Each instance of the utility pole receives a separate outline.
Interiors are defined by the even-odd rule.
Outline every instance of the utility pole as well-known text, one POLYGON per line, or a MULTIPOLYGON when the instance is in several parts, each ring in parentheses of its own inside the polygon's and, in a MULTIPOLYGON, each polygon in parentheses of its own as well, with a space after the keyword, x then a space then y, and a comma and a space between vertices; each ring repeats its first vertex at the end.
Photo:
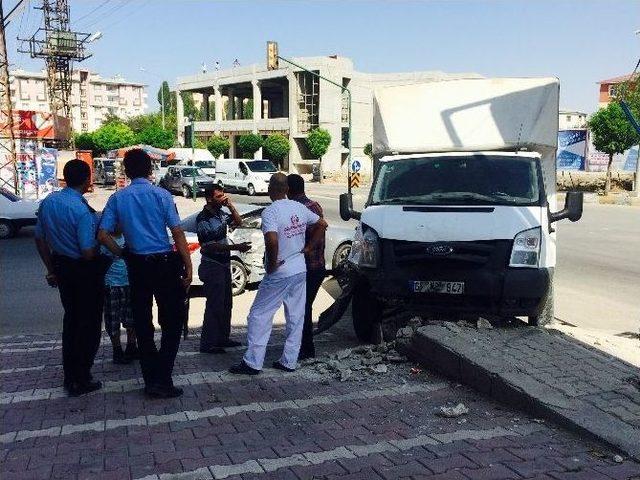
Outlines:
POLYGON ((16 148, 14 133, 13 115, 13 111, 11 99, 9 69, 9 62, 6 45, 5 28, 5 19, 2 2, 0 0, 0 94, 1 98, 0 113, 0 122, 1 126, 0 137, 0 187, 6 188, 14 193, 18 194, 18 186, 16 148))
POLYGON ((22 40, 28 42, 29 50, 20 52, 30 54, 32 58, 43 58, 46 64, 48 93, 51 113, 68 118, 72 126, 71 96, 72 84, 72 61, 82 61, 92 56, 85 51, 90 34, 71 31, 70 26, 70 10, 67 0, 42 0, 42 6, 37 8, 43 10, 44 27, 38 28, 31 38, 22 40))

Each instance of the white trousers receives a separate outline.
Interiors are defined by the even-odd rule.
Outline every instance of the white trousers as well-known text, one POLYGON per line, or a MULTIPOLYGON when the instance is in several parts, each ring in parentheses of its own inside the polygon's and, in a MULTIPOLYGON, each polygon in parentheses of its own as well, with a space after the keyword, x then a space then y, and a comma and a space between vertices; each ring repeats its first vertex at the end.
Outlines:
POLYGON ((266 349, 271 333, 274 315, 283 303, 286 323, 286 339, 280 363, 289 368, 296 368, 301 341, 304 319, 306 296, 306 273, 301 273, 286 278, 274 279, 267 275, 262 280, 248 317, 248 347, 244 357, 245 363, 255 369, 262 370, 266 349))

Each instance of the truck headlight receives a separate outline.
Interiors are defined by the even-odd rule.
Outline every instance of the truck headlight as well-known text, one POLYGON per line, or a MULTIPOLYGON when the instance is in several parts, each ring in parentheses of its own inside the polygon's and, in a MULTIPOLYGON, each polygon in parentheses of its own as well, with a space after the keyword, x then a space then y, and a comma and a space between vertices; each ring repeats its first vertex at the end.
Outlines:
POLYGON ((537 227, 532 229, 526 230, 519 233, 515 236, 510 259, 510 267, 537 267, 539 258, 541 239, 541 227, 537 227))
POLYGON ((380 259, 380 251, 379 238, 374 229, 360 223, 356 229, 350 254, 348 259, 350 262, 362 267, 375 268, 378 266, 380 259))

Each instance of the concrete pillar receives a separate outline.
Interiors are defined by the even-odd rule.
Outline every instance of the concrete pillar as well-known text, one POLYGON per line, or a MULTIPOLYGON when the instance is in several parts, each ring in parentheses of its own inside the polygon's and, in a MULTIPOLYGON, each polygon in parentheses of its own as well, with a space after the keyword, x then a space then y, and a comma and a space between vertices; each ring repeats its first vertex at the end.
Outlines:
POLYGON ((203 107, 204 113, 204 120, 209 122, 210 118, 210 113, 209 102, 210 94, 208 93, 204 93, 203 95, 203 99, 204 109, 203 107))
POLYGON ((230 145, 229 154, 229 158, 238 158, 236 154, 235 141, 235 135, 230 135, 229 138, 230 145))
POLYGON ((176 90, 176 98, 177 120, 177 124, 178 142, 180 145, 184 145, 184 129, 185 125, 183 101, 179 90, 176 90))
POLYGON ((235 97, 232 89, 231 88, 227 88, 227 99, 228 97, 227 106, 227 120, 234 120, 235 118, 235 97))
POLYGON ((217 133, 219 133, 219 129, 217 126, 223 119, 223 103, 221 91, 219 86, 215 86, 214 93, 214 110, 215 114, 216 128, 218 129, 217 133))
MULTIPOLYGON (((297 104, 297 91, 298 93, 297 79, 294 73, 290 73, 292 74, 287 75, 288 87, 288 104, 290 136, 292 136, 297 133, 298 133, 297 116, 298 109, 297 104)), ((292 141, 292 138, 289 139, 292 141)))
POLYGON ((260 83, 257 79, 252 81, 253 99, 253 132, 256 133, 258 132, 258 123, 262 117, 262 96, 260 88, 260 83))

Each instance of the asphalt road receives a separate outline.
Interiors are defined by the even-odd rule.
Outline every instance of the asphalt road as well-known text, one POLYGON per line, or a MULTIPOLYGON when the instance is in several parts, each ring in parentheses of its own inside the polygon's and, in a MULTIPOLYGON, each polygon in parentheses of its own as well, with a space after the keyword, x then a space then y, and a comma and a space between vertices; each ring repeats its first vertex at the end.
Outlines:
MULTIPOLYGON (((582 221, 572 224, 564 220, 558 229, 558 267, 556 271, 556 317, 573 325, 618 333, 625 332, 639 333, 640 328, 640 296, 638 288, 640 282, 640 209, 632 207, 595 205, 587 204, 582 221)), ((18 237, 0 242, 0 335, 55 332, 61 329, 62 312, 56 290, 48 287, 43 279, 44 273, 33 244, 33 228, 26 228, 21 231, 18 237)), ((345 190, 338 186, 314 186, 309 189, 309 195, 318 200, 322 205, 329 223, 339 224, 338 194, 345 190)), ((175 197, 181 215, 186 215, 202 208, 203 200, 199 199, 195 204, 189 200, 175 197)), ((97 208, 101 208, 108 195, 93 194, 88 201, 97 208)), ((247 203, 250 198, 245 195, 231 195, 236 203, 247 203)), ((268 203, 268 197, 252 197, 251 203, 268 203)), ((359 192, 355 206, 360 206, 364 201, 365 192, 359 192)))

